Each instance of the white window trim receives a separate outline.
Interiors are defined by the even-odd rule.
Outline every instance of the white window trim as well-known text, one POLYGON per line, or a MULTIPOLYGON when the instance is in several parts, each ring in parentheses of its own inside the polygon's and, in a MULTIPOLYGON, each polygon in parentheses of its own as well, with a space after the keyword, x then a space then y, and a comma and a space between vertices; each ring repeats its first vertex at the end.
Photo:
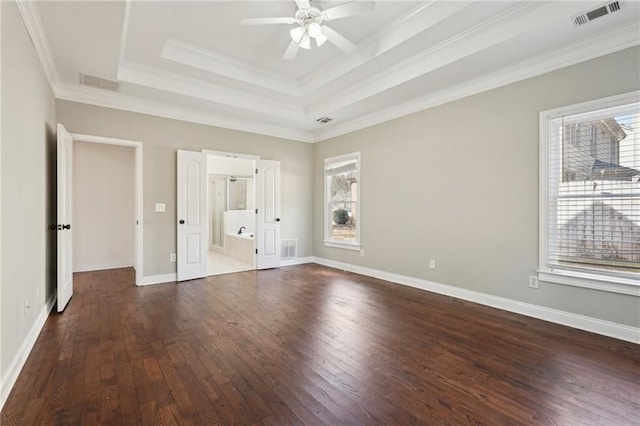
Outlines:
POLYGON ((640 101, 640 90, 623 94, 542 112, 539 115, 539 218, 539 263, 538 276, 539 280, 552 283, 580 287, 636 296, 640 296, 640 274, 635 278, 626 278, 552 268, 547 265, 548 253, 548 246, 547 231, 548 227, 549 175, 549 121, 566 115, 587 114, 595 110, 611 108, 640 101))
POLYGON ((324 160, 323 175, 324 197, 323 195, 324 237, 323 242, 325 246, 342 249, 357 251, 361 249, 361 228, 360 224, 361 210, 361 156, 359 151, 351 153, 327 158, 324 160), (349 160, 356 159, 357 163, 357 199, 358 207, 356 210, 356 242, 353 243, 331 240, 329 229, 330 221, 328 209, 328 190, 326 171, 328 164, 349 160))

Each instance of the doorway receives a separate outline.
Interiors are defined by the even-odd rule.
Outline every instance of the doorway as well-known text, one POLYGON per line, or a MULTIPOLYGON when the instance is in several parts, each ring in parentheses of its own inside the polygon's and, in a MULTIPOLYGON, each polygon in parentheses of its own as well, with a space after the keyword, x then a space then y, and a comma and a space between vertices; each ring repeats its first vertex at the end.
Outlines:
MULTIPOLYGON (((142 142, 96 136, 71 133, 74 145, 84 148, 85 153, 92 152, 106 161, 121 158, 128 150, 132 150, 133 163, 132 180, 127 180, 132 187, 130 192, 133 198, 127 211, 133 212, 126 218, 125 231, 132 242, 133 263, 128 256, 125 263, 118 259, 104 257, 109 257, 107 251, 114 253, 118 251, 118 247, 102 247, 94 256, 93 261, 88 258, 85 251, 80 264, 74 266, 73 271, 107 269, 133 265, 136 275, 136 284, 141 286, 143 277, 143 244, 142 203, 143 186, 142 173, 142 142), (104 256, 96 263, 97 256, 104 256)), ((98 223, 88 224, 87 215, 81 218, 76 215, 77 225, 81 227, 84 221, 87 227, 99 232, 102 224, 98 223)), ((97 212, 90 213, 91 220, 95 221, 97 212)), ((74 247, 74 262, 77 257, 78 252, 74 247)), ((96 192, 100 192, 108 188, 96 188, 96 192)), ((74 151, 74 162, 79 153, 74 151)), ((111 233, 119 230, 111 228, 111 233)), ((108 185, 113 186, 114 182, 108 182, 108 185)), ((85 192, 90 191, 89 187, 84 189, 85 192)), ((115 199, 112 204, 120 201, 115 199)), ((72 204, 76 207, 75 200, 72 204)))
POLYGON ((229 154, 207 154, 207 182, 209 234, 209 247, 207 259, 207 276, 239 272, 255 269, 255 234, 256 230, 254 160, 249 158, 239 158, 235 155, 229 154))
POLYGON ((251 269, 265 269, 278 267, 280 263, 280 210, 280 162, 275 160, 265 160, 252 156, 231 154, 205 150, 198 152, 177 149, 177 192, 176 196, 177 228, 177 262, 176 275, 178 281, 182 281, 203 278, 208 275, 209 254, 211 246, 227 255, 223 240, 226 236, 235 237, 239 235, 247 239, 243 242, 236 238, 235 243, 242 243, 254 247, 253 261, 242 262, 251 265, 251 269), (211 179, 215 184, 217 176, 228 179, 218 184, 225 189, 225 194, 214 194, 213 198, 218 197, 228 203, 223 207, 217 207, 218 212, 228 213, 230 197, 235 197, 236 206, 246 212, 253 206, 253 220, 246 219, 234 222, 225 221, 224 225, 210 226, 209 211, 216 211, 209 208, 210 186, 211 179), (212 166, 209 174, 208 156, 251 160, 252 168, 248 172, 240 171, 226 171, 221 167, 212 166), (227 184, 239 182, 242 177, 247 177, 244 189, 233 196, 227 184), (250 176, 254 179, 253 187, 254 191, 247 196, 247 188, 251 187, 250 176), (218 229, 218 239, 211 233, 210 228, 218 229))
POLYGON ((133 267, 135 263, 135 195, 134 187, 135 161, 135 151, 132 147, 74 141, 73 154, 73 261, 73 273, 133 267))

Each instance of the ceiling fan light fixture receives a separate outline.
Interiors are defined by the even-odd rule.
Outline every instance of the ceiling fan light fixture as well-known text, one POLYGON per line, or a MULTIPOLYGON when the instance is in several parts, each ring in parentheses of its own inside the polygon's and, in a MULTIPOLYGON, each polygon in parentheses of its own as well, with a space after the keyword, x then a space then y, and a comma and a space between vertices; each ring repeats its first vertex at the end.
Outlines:
POLYGON ((320 25, 315 22, 311 22, 307 27, 307 31, 311 38, 316 38, 321 35, 322 35, 322 31, 320 25))
POLYGON ((311 38, 308 33, 305 32, 300 42, 300 47, 304 49, 309 50, 311 49, 311 38))
POLYGON ((299 43, 303 37, 305 33, 305 28, 303 27, 298 27, 291 30, 290 31, 290 35, 293 41, 299 43))

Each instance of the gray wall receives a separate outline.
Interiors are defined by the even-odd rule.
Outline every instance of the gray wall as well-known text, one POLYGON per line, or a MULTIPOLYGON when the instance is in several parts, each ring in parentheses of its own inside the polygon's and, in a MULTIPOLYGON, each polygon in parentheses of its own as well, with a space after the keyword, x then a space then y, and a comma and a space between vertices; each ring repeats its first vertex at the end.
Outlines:
POLYGON ((10 365, 14 362, 29 332, 46 305, 46 300, 55 293, 55 231, 47 231, 48 224, 55 224, 55 101, 16 5, 12 2, 0 2, 2 10, 1 36, 2 96, 2 127, 1 134, 2 148, 1 167, 2 242, 0 286, 1 292, 1 327, 0 376, 5 379, 10 365), (30 307, 25 313, 25 300, 29 301, 30 307))
POLYGON ((74 142, 73 169, 73 263, 74 271, 86 271, 135 266, 135 175, 135 151, 132 147, 80 142, 74 142))
POLYGON ((264 159, 281 161, 282 191, 282 238, 298 238, 298 256, 303 257, 312 255, 312 228, 313 148, 311 144, 173 120, 141 114, 57 100, 57 118, 71 132, 133 140, 143 142, 144 240, 144 276, 151 276, 175 272, 175 263, 169 262, 169 255, 176 252, 176 149, 195 150, 207 149, 257 155, 264 159), (166 213, 155 213, 156 202, 166 203, 166 213))
POLYGON ((640 49, 633 48, 594 60, 427 110, 313 145, 315 163, 314 211, 318 213, 314 222, 314 256, 414 277, 638 327, 640 323, 640 298, 541 282, 538 290, 528 289, 528 276, 536 270, 538 263, 538 139, 539 112, 559 107, 640 89, 640 49), (361 213, 362 241, 365 257, 356 252, 325 247, 323 243, 323 162, 325 158, 355 151, 362 152, 361 189, 362 208, 361 213), (428 269, 428 258, 436 258, 437 270, 428 269))

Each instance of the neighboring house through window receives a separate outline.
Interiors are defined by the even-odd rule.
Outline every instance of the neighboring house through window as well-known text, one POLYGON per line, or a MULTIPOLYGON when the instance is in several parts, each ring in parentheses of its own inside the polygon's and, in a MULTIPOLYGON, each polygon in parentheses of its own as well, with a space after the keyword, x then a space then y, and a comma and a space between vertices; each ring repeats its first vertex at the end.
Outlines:
POLYGON ((633 93, 544 112, 540 116, 541 159, 540 236, 540 278, 547 281, 630 294, 640 295, 640 92, 633 93))
POLYGON ((357 250, 360 248, 360 152, 325 159, 324 169, 325 183, 325 211, 324 215, 325 231, 324 243, 328 246, 357 250))

